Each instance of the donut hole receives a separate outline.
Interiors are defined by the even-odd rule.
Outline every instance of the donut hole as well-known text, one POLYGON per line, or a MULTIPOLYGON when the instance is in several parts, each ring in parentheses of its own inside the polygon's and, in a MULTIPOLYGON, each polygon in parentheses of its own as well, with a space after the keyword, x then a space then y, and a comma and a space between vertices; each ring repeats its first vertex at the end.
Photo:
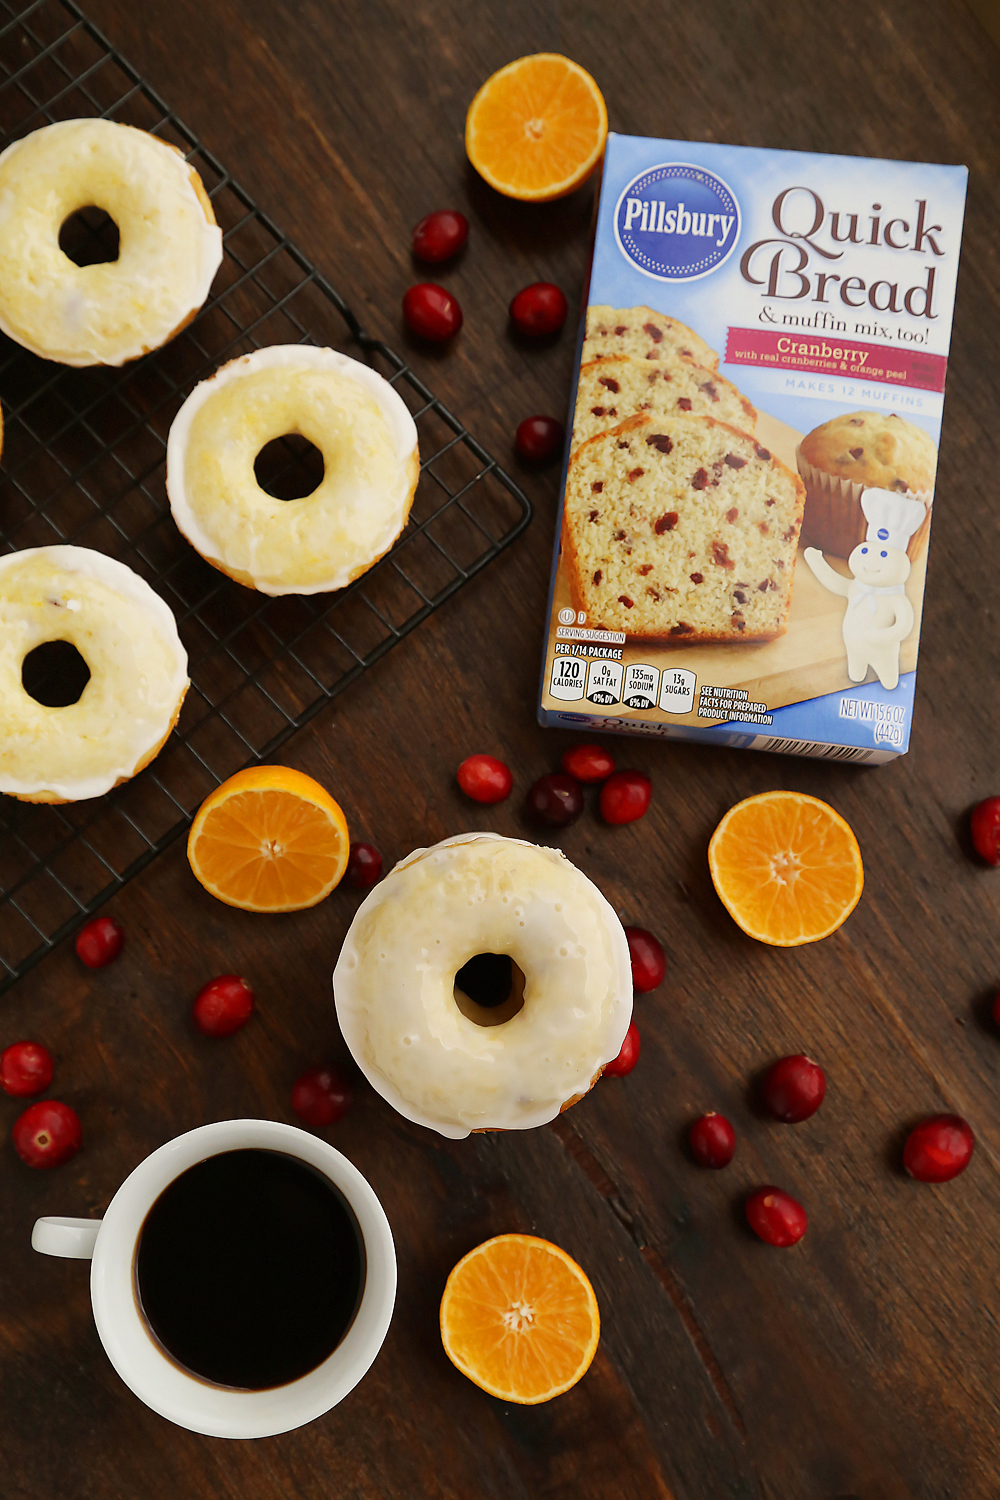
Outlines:
POLYGON ((59 235, 59 249, 78 267, 115 262, 119 259, 120 237, 118 225, 105 211, 95 206, 87 206, 70 215, 62 224, 59 235))
POLYGON ((84 658, 73 644, 63 639, 41 643, 26 655, 22 664, 21 678, 24 691, 34 700, 43 706, 52 707, 70 706, 78 702, 91 677, 91 672, 84 658))
POLYGON ((510 1019, 522 1009, 524 1004, 525 974, 508 954, 482 953, 473 956, 456 972, 454 990, 455 1001, 462 1014, 477 1024, 488 1027, 499 1025, 510 1019))
POLYGON ((268 442, 258 453, 254 463, 254 472, 258 485, 271 497, 284 501, 290 501, 307 497, 319 487, 325 477, 325 463, 321 450, 299 433, 289 433, 268 442))

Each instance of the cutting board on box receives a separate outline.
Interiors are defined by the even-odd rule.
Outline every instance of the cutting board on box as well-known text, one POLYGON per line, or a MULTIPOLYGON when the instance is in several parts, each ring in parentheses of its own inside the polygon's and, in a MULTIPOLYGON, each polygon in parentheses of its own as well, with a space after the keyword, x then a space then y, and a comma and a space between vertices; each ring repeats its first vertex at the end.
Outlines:
MULTIPOLYGON (((747 690, 750 702, 766 703, 769 710, 856 686, 848 676, 842 626, 847 601, 820 586, 798 550, 788 631, 772 642, 676 646, 677 664, 696 672, 698 688, 706 685, 747 690)), ((795 472, 795 452, 803 434, 763 412, 759 416, 755 436, 795 472)), ((900 649, 900 673, 912 671, 916 664, 926 560, 925 550, 913 565, 906 589, 917 618, 912 632, 900 649)), ((672 650, 660 643, 627 642, 623 650, 623 664, 650 662, 663 667, 672 650)), ((572 601, 561 568, 557 578, 554 616, 572 601)), ((616 718, 648 718, 648 714, 618 704, 608 710, 616 718)), ((697 698, 692 713, 671 715, 672 723, 707 724, 697 716, 697 698)), ((846 577, 851 577, 845 561, 830 557, 830 565, 846 577)), ((877 681, 873 671, 867 680, 877 681)))

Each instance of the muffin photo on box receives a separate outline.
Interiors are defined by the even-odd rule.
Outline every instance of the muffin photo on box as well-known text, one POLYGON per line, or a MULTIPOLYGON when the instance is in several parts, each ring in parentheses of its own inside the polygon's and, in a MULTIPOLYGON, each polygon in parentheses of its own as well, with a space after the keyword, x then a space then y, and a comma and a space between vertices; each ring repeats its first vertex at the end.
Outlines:
POLYGON ((812 430, 799 445, 795 456, 807 491, 802 530, 803 542, 845 560, 865 539, 868 527, 861 505, 861 495, 869 488, 893 491, 925 505, 925 518, 911 537, 906 550, 912 561, 920 554, 928 538, 938 451, 928 433, 894 413, 859 411, 841 415, 812 430))

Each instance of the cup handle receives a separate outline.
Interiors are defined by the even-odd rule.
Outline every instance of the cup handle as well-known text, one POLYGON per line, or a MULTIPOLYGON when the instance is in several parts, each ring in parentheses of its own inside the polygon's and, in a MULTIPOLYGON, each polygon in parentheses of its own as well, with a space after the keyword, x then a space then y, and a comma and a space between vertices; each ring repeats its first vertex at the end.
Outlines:
POLYGON ((93 1255, 102 1220, 59 1217, 45 1217, 37 1219, 32 1230, 31 1243, 33 1249, 43 1254, 59 1257, 90 1260, 93 1255))

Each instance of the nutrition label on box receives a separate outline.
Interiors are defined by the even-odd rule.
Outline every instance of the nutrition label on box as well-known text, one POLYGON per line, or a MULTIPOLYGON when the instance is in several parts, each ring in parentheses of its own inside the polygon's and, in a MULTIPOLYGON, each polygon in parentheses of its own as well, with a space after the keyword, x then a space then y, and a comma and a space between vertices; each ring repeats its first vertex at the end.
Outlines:
POLYGON ((588 670, 586 696, 589 701, 605 706, 611 705, 620 701, 623 676, 623 667, 620 662, 600 660, 590 662, 588 670))
POLYGON ((550 688, 551 696, 562 701, 582 700, 584 695, 587 666, 586 661, 576 657, 559 656, 555 659, 552 665, 550 688))

